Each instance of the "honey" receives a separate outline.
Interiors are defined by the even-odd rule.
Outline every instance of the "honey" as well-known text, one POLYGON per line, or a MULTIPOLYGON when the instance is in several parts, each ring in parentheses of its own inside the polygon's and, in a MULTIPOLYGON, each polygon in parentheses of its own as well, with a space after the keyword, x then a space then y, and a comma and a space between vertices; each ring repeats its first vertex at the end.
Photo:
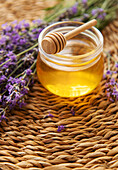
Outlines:
MULTIPOLYGON (((98 46, 97 42, 98 43, 99 39, 95 39, 94 35, 95 33, 88 31, 89 32, 79 34, 79 35, 67 41, 66 47, 59 53, 54 55, 48 55, 43 52, 39 50, 39 54, 37 60, 37 73, 39 81, 41 82, 43 86, 51 92, 62 97, 75 97, 84 95, 89 93, 94 89, 97 87, 101 80, 103 75, 103 65, 102 46, 97 50, 98 46), (89 35, 90 34, 92 36, 87 36, 87 34, 89 35)), ((73 29, 72 26, 72 25, 65 28, 65 30, 64 34, 66 32, 68 27, 73 29)), ((62 31, 62 26, 61 29, 62 31)))

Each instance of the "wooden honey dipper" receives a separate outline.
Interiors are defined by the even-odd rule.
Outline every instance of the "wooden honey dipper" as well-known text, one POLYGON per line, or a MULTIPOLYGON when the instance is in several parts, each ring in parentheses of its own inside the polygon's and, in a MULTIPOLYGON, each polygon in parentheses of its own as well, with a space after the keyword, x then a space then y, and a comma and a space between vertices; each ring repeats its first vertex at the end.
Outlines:
POLYGON ((92 27, 93 25, 94 27, 97 23, 98 22, 94 19, 84 24, 73 30, 69 32, 64 35, 60 32, 56 32, 50 33, 46 36, 44 38, 42 41, 42 47, 45 52, 49 54, 54 54, 59 52, 64 49, 65 45, 66 45, 66 41, 77 35, 82 32, 92 27))

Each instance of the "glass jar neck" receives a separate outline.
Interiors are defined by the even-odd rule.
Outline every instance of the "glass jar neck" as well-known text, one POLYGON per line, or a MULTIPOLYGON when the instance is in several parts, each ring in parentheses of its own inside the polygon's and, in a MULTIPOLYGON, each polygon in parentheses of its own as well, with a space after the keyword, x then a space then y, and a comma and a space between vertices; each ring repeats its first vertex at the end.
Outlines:
MULTIPOLYGON (((66 21, 64 22, 59 22, 49 26, 42 31, 40 35, 38 40, 39 42, 39 46, 40 56, 43 61, 50 66, 55 68, 58 69, 65 70, 65 69, 69 71, 75 70, 82 69, 89 67, 98 61, 100 57, 100 55, 103 50, 103 37, 99 30, 97 28, 93 27, 90 29, 83 32, 78 35, 78 39, 80 36, 80 43, 81 45, 81 40, 83 41, 83 39, 87 39, 92 43, 94 47, 93 50, 90 51, 86 53, 74 55, 64 54, 63 51, 55 55, 50 55, 44 52, 44 51, 42 48, 41 42, 46 35, 51 32, 60 32, 64 34, 70 31, 83 24, 83 23, 78 22, 74 21, 66 21)), ((77 37, 75 37, 71 40, 74 44, 74 41, 77 41, 77 37)), ((85 44, 87 42, 82 42, 85 44)), ((70 41, 66 42, 69 43, 69 42, 70 41)), ((72 47, 75 48, 75 46, 72 47)))

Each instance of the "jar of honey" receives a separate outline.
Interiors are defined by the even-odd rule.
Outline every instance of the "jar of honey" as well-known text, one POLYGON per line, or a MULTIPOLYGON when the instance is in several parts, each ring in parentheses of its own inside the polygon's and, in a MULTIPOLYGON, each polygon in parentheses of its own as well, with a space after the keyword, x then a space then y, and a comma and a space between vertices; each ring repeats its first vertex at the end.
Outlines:
POLYGON ((56 54, 46 54, 42 48, 42 44, 41 43, 43 39, 48 33, 55 32, 60 32, 64 34, 76 28, 83 24, 79 22, 75 21, 65 21, 63 22, 58 22, 47 27, 43 30, 39 36, 38 43, 39 41, 39 54, 37 60, 37 73, 39 81, 41 82, 43 86, 51 92, 59 96, 64 97, 75 97, 84 95, 89 93, 98 86, 103 76, 103 71, 104 67, 103 58, 102 51, 103 53, 103 37, 99 30, 97 28, 93 27, 79 34, 71 39, 67 41, 65 48, 60 52, 56 54))

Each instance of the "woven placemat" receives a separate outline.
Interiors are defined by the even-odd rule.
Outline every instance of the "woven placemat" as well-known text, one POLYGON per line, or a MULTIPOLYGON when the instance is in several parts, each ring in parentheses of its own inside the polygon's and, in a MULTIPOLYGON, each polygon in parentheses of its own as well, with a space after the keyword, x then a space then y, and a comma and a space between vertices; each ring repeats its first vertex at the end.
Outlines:
MULTIPOLYGON (((38 170, 82 170, 92 169, 97 170, 111 169, 118 170, 118 120, 117 122, 118 114, 118 103, 113 103, 107 100, 105 92, 105 80, 102 80, 98 88, 88 95, 83 97, 75 98, 71 99, 58 97, 49 92, 38 82, 36 77, 35 83, 31 91, 28 96, 27 103, 28 103, 25 107, 20 110, 16 107, 12 112, 8 114, 8 121, 1 124, 0 129, 0 170, 15 170, 19 169, 38 170), (58 132, 57 129, 59 125, 65 125, 64 131, 58 132), (50 112, 55 117, 46 117, 50 112), (72 116, 71 110, 72 108, 76 114, 72 116)), ((115 20, 108 26, 103 30, 103 33, 105 41, 105 50, 110 50, 113 57, 117 57, 118 53, 118 20, 115 20)))

